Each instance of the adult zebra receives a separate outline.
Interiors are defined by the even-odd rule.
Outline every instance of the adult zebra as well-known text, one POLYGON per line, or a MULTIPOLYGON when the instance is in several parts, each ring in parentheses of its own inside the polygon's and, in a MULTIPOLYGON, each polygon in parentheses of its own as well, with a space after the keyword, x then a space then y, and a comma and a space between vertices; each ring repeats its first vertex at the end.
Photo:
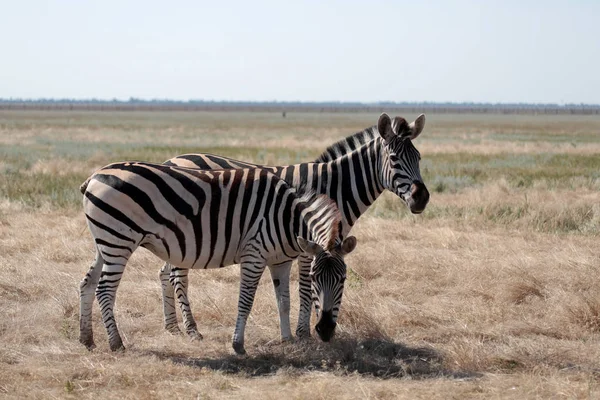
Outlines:
MULTIPOLYGON (((333 199, 342 213, 340 237, 345 237, 356 221, 385 189, 392 191, 405 201, 413 213, 422 213, 429 199, 429 194, 421 178, 419 166, 420 154, 411 142, 420 135, 424 127, 426 117, 422 114, 410 124, 402 117, 391 118, 385 113, 379 117, 377 125, 343 139, 326 149, 316 162, 277 167, 262 166, 210 154, 186 154, 168 160, 165 164, 204 169, 258 167, 267 169, 284 179, 292 186, 310 188, 333 199)), ((292 338, 289 315, 289 279, 291 262, 270 270, 278 303, 282 339, 287 340, 292 338)), ((296 335, 301 337, 310 335, 311 302, 310 269, 311 257, 302 253, 298 259, 300 278, 300 308, 296 335)), ((171 331, 178 331, 173 287, 169 281, 170 266, 166 263, 161 269, 160 275, 163 293, 163 308, 165 320, 165 328, 171 331)), ((197 334, 188 328, 196 325, 190 321, 183 317, 187 333, 193 337, 197 334)), ((177 299, 189 309, 189 302, 186 296, 181 296, 177 299)), ((187 316, 193 319, 191 312, 187 316)), ((186 276, 183 283, 187 284, 186 276)))
MULTIPOLYGON (((342 296, 346 270, 343 256, 354 249, 357 241, 351 236, 341 242, 338 232, 340 214, 334 202, 325 196, 311 192, 301 197, 283 180, 264 169, 246 169, 209 171, 137 162, 113 163, 94 173, 81 187, 85 215, 97 249, 96 259, 80 285, 80 342, 90 349, 94 347, 91 319, 94 291, 99 303, 111 350, 123 349, 123 344, 114 319, 113 308, 117 289, 129 257, 141 245, 165 261, 177 266, 171 272, 175 293, 185 295, 186 288, 179 278, 186 275, 189 268, 215 268, 241 263, 241 273, 237 320, 233 340, 233 349, 240 354, 245 353, 244 344, 245 325, 252 306, 257 286, 267 264, 273 268, 282 263, 286 264, 303 252, 314 256, 311 272, 311 288, 319 313, 316 329, 323 341, 328 341, 334 333, 342 296)), ((181 307, 184 318, 193 320, 188 309, 181 307)))

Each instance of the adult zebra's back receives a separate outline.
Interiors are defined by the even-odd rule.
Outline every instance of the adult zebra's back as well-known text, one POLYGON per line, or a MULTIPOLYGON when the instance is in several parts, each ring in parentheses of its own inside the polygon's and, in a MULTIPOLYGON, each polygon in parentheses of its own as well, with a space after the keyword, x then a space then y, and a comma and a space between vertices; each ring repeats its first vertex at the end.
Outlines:
MULTIPOLYGON (((392 119, 386 114, 382 114, 375 126, 341 140, 326 149, 316 162, 277 167, 261 166, 211 154, 186 154, 168 160, 165 164, 204 169, 255 167, 267 169, 285 180, 294 187, 314 189, 317 193, 325 194, 335 201, 342 214, 340 236, 345 238, 356 221, 386 188, 402 198, 414 214, 423 211, 429 200, 429 194, 422 180, 419 167, 420 155, 412 143, 422 132, 426 119, 423 114, 410 124, 400 117, 392 119)), ((289 318, 289 281, 290 263, 271 270, 278 302, 282 338, 287 339, 291 337, 289 318)), ((299 258, 300 280, 300 309, 296 336, 309 335, 311 303, 309 274, 311 258, 301 254, 299 258)), ((165 265, 161 270, 165 327, 170 330, 178 329, 174 301, 173 289, 169 282, 169 266, 165 265)), ((192 322, 185 321, 186 326, 193 326, 192 322)), ((183 302, 188 303, 187 298, 183 297, 183 302)))
MULTIPOLYGON (((126 264, 132 253, 141 245, 175 267, 172 272, 175 292, 184 295, 186 289, 180 280, 190 268, 215 268, 241 263, 241 279, 237 321, 233 341, 235 352, 244 353, 244 333, 246 321, 252 306, 258 282, 266 265, 273 266, 288 262, 304 251, 316 256, 312 266, 312 293, 320 307, 317 330, 325 342, 333 335, 340 306, 346 267, 342 257, 354 249, 356 241, 351 237, 342 242, 337 232, 340 216, 335 203, 326 197, 310 193, 301 197, 283 180, 264 169, 247 169, 208 171, 137 162, 113 163, 94 173, 82 186, 84 210, 97 250, 96 260, 80 284, 80 341, 89 348, 94 348, 91 320, 94 291, 99 302, 111 349, 116 350, 124 347, 113 316, 115 295, 126 264)), ((187 309, 181 308, 185 318, 192 318, 187 309)))

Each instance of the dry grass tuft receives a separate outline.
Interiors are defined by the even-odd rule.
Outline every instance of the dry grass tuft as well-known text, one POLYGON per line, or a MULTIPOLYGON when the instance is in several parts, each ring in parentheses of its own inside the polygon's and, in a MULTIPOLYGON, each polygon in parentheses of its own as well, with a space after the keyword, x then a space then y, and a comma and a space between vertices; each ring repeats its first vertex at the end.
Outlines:
POLYGON ((596 333, 600 332, 600 296, 596 295, 580 295, 575 304, 567 305, 567 309, 573 322, 583 327, 588 331, 596 333))
POLYGON ((370 339, 388 340, 389 336, 378 320, 374 312, 374 304, 370 301, 368 297, 347 294, 344 299, 343 304, 343 311, 341 311, 338 321, 340 331, 344 332, 351 336, 356 337, 370 339))
POLYGON ((521 281, 511 284, 508 290, 508 300, 512 303, 517 304, 521 304, 533 298, 538 298, 545 299, 544 291, 544 287, 542 283, 537 278, 533 277, 527 277, 526 280, 521 281))

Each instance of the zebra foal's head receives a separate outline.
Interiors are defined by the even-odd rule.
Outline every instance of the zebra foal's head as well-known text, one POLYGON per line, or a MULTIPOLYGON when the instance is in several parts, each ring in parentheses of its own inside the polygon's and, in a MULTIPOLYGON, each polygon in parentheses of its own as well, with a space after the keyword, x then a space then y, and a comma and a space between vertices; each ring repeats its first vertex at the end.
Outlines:
POLYGON ((328 342, 334 335, 342 298, 347 268, 343 257, 353 251, 357 242, 355 237, 351 236, 333 246, 327 250, 317 243, 298 237, 298 243, 304 252, 313 256, 310 275, 312 296, 317 315, 316 332, 323 341, 328 342))
POLYGON ((378 120, 377 129, 383 140, 384 147, 382 152, 381 181, 386 189, 390 190, 404 200, 412 213, 419 214, 424 210, 429 200, 429 193, 420 174, 419 163, 421 158, 419 151, 412 145, 412 140, 416 139, 423 130, 425 122, 424 114, 419 115, 416 120, 409 124, 403 117, 396 117, 392 120, 387 114, 383 113, 378 120))

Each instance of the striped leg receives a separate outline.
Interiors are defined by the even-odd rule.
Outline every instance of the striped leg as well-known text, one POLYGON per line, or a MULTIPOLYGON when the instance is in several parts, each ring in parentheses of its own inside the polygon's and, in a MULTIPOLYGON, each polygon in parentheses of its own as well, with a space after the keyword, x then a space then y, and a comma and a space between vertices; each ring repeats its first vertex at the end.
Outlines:
POLYGON ((109 343, 111 351, 124 350, 123 343, 117 327, 113 311, 116 293, 126 264, 112 264, 104 263, 96 291, 96 297, 100 306, 103 321, 108 334, 109 343))
POLYGON ((291 261, 269 267, 276 296, 279 313, 281 334, 282 340, 287 341, 293 340, 290 323, 290 292, 289 287, 290 277, 290 273, 292 262, 291 261))
POLYGON ((197 331, 197 325, 193 317, 187 293, 188 285, 188 275, 189 269, 172 268, 170 275, 170 284, 174 287, 174 291, 181 309, 185 330, 191 339, 200 340, 204 337, 197 331))
POLYGON ((253 258, 253 261, 246 261, 242 260, 241 267, 241 271, 240 288, 238 306, 238 314, 234 333, 232 343, 233 348, 236 353, 242 355, 246 353, 244 346, 244 338, 246 322, 253 304, 257 287, 266 265, 262 262, 254 261, 257 259, 253 258))
POLYGON ((161 269, 159 275, 161 283, 163 305, 164 325, 166 330, 174 334, 179 334, 181 332, 178 326, 175 304, 175 295, 174 286, 171 284, 170 279, 171 266, 169 263, 165 263, 161 269))
POLYGON ((296 331, 296 336, 299 338, 303 338, 310 337, 310 324, 312 304, 311 284, 310 273, 312 260, 312 256, 302 254, 298 257, 299 277, 299 288, 300 302, 298 323, 296 331))
POLYGON ((80 283, 80 310, 79 314, 80 328, 79 342, 83 344, 90 350, 96 347, 93 339, 92 322, 92 311, 95 291, 99 280, 102 269, 103 260, 98 251, 95 260, 84 278, 80 283))

